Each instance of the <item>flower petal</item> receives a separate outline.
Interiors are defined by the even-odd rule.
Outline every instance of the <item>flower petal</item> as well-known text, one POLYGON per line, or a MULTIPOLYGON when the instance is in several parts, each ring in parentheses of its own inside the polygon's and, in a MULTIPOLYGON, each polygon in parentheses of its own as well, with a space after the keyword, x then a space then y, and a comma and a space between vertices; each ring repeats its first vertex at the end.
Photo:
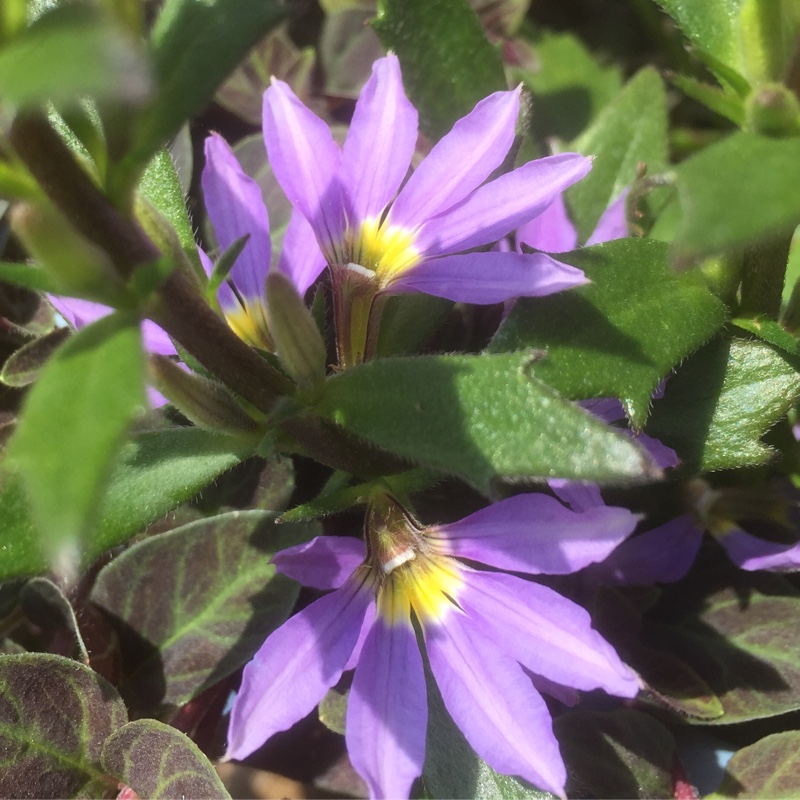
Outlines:
POLYGON ((539 253, 522 255, 512 252, 498 252, 494 251, 448 256, 431 260, 400 273, 387 287, 387 292, 398 293, 417 291, 455 301, 486 305, 524 296, 543 296, 588 283, 584 273, 574 267, 557 262, 548 255, 539 253))
POLYGON ((513 141, 519 109, 520 89, 508 92, 497 92, 479 102, 469 114, 456 122, 451 131, 439 141, 411 176, 389 211, 389 223, 413 230, 430 218, 447 210, 462 200, 482 183, 503 162, 513 141))
POLYGON ((306 586, 321 590, 338 589, 365 559, 366 552, 363 541, 354 537, 319 536, 309 541, 280 551, 273 556, 272 561, 278 572, 297 581, 306 586))
POLYGON ((740 568, 747 571, 764 570, 780 572, 790 572, 800 570, 800 543, 789 545, 766 541, 754 536, 739 528, 735 528, 721 536, 717 537, 730 559, 740 568))
POLYGON ((263 110, 263 131, 270 164, 277 179, 291 203, 300 210, 312 226, 320 246, 329 262, 336 260, 336 246, 341 242, 345 228, 341 191, 338 179, 341 154, 327 125, 301 102, 286 83, 273 78, 271 87, 265 92, 263 110))
POLYGON ((342 153, 342 174, 346 187, 349 219, 353 222, 378 217, 396 193, 406 175, 416 146, 418 114, 406 97, 403 87, 399 62, 395 55, 391 54, 373 63, 372 74, 362 90, 357 102, 342 153))
POLYGON ((371 797, 408 798, 414 780, 423 770, 427 721, 426 687, 422 659, 412 624, 388 625, 379 617, 365 641, 349 696, 346 723, 347 750, 354 768, 368 783, 371 797))
POLYGON ((446 708, 476 753, 498 772, 520 776, 541 788, 563 798, 566 772, 552 728, 552 722, 547 706, 519 665, 473 626, 459 612, 448 615, 445 625, 427 625, 424 630, 426 646, 432 671, 441 692, 446 708))
POLYGON ((301 296, 305 294, 326 266, 325 258, 321 251, 313 229, 306 219, 296 208, 292 213, 284 238, 283 245, 278 265, 278 270, 288 277, 292 282, 301 296))
POLYGON ((532 248, 549 253, 558 253, 567 252, 576 248, 577 244, 577 231, 568 216, 563 194, 559 194, 550 206, 536 217, 518 228, 516 236, 518 244, 524 244, 532 248))
POLYGON ((569 479, 555 478, 547 481, 550 488, 561 501, 569 505, 572 510, 578 512, 583 512, 593 508, 605 505, 597 484, 589 483, 578 483, 569 479))
POLYGON ((578 513, 567 508, 553 498, 543 494, 520 494, 494 504, 454 523, 441 526, 430 533, 450 555, 483 563, 500 569, 535 574, 568 574, 607 557, 635 528, 638 517, 626 509, 603 505, 578 513))
POLYGON ((618 585, 649 585, 655 583, 666 583, 678 581, 687 573, 693 563, 701 544, 703 532, 696 524, 690 515, 686 514, 625 541, 604 562, 590 566, 584 573, 585 579, 593 584, 618 585))
POLYGON ((269 221, 259 185, 244 172, 226 141, 217 134, 212 134, 205 141, 205 156, 206 160, 201 179, 206 208, 219 245, 220 253, 224 253, 234 242, 247 234, 249 238, 231 270, 230 277, 239 292, 246 300, 261 301, 265 294, 265 283, 270 264, 271 250, 269 221))
POLYGON ((603 213, 595 229, 586 242, 587 246, 627 237, 628 233, 625 204, 629 189, 625 189, 615 201, 611 203, 603 213))
POLYGON ((586 691, 600 688, 612 694, 627 697, 635 697, 641 685, 634 672, 621 661, 612 647, 591 625, 591 618, 586 610, 547 587, 511 575, 470 570, 457 600, 475 626, 495 642, 503 650, 530 670, 562 685, 586 691))
POLYGON ((370 603, 374 603, 374 592, 371 585, 363 583, 355 576, 340 589, 316 601, 290 619, 269 636, 253 659, 244 669, 241 687, 233 703, 228 736, 229 743, 226 758, 242 759, 250 754, 275 733, 288 728, 311 711, 328 689, 337 682, 358 638, 362 620, 370 603))
POLYGON ((592 160, 575 153, 566 153, 532 161, 478 188, 462 202, 423 224, 415 239, 415 247, 423 256, 432 257, 470 249, 494 242, 510 233, 524 223, 545 211, 564 190, 585 176, 591 169, 592 160))

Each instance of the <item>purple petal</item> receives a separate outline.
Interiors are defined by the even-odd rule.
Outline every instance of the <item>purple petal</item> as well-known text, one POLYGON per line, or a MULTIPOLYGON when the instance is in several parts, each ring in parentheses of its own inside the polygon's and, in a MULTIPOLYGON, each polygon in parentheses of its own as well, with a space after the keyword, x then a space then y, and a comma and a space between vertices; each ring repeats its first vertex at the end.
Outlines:
POLYGON ((568 479, 554 478, 547 481, 550 488, 561 501, 568 504, 573 511, 582 512, 605 505, 597 484, 587 484, 574 482, 568 479))
POLYGON ((476 753, 494 769, 502 773, 517 775, 563 798, 566 772, 552 728, 552 721, 546 705, 520 666, 466 620, 460 612, 449 614, 445 625, 429 625, 424 628, 425 640, 431 668, 448 711, 476 753))
POLYGON ((800 570, 800 543, 789 545, 765 541, 750 534, 739 528, 735 528, 717 538, 719 543, 723 546, 730 559, 740 568, 747 571, 766 570, 780 572, 790 572, 800 570))
POLYGON ((516 237, 518 244, 524 244, 535 249, 550 253, 558 253, 567 252, 577 247, 577 231, 568 216, 563 194, 559 194, 550 206, 535 218, 518 228, 516 237))
POLYGON ((625 204, 629 189, 625 189, 620 195, 603 213, 595 229, 586 242, 587 246, 627 237, 628 233, 625 204))
POLYGON ((73 328, 79 329, 113 312, 112 308, 99 303, 81 299, 62 296, 48 295, 48 299, 56 309, 73 328))
POLYGON ((375 621, 377 612, 375 604, 370 604, 364 617, 356 644, 344 668, 345 672, 355 669, 360 657, 366 639, 375 621))
POLYGON ((229 742, 226 758, 241 759, 249 755, 276 732, 286 729, 310 712, 329 688, 337 682, 358 638, 362 620, 370 604, 374 602, 374 592, 371 584, 362 582, 355 576, 340 589, 318 600, 293 617, 269 636, 253 659, 244 669, 241 687, 233 703, 228 738, 229 742))
POLYGON ((662 469, 674 468, 680 464, 680 459, 675 451, 658 440, 646 434, 640 434, 634 438, 652 457, 657 466, 662 469))
POLYGON ((263 130, 268 157, 275 176, 291 203, 301 211, 313 228, 321 248, 329 261, 336 261, 336 251, 343 238, 345 224, 340 186, 338 181, 341 153, 327 125, 301 102, 286 83, 273 78, 271 87, 265 92, 263 110, 263 130))
POLYGON ((378 217, 395 195, 409 168, 416 144, 418 115, 404 93, 398 58, 391 54, 374 63, 371 77, 361 91, 342 152, 342 176, 346 183, 350 218, 352 222, 378 217))
POLYGON ((649 585, 655 583, 668 583, 680 580, 689 570, 699 550, 703 533, 690 515, 686 514, 625 541, 603 562, 589 567, 584 573, 585 579, 593 584, 618 585, 649 585))
POLYGON ((293 283, 302 297, 324 269, 326 265, 325 258, 320 249, 313 228, 296 208, 292 213, 284 238, 282 250, 278 265, 278 270, 288 277, 293 283))
POLYGON ((462 202, 423 224, 415 238, 415 246, 423 256, 430 257, 466 250, 494 242, 541 213, 567 188, 585 176, 591 170, 591 159, 571 152, 532 161, 480 187, 462 202))
POLYGON ((270 264, 271 248, 269 220, 259 185, 244 172, 229 146, 221 136, 212 133, 205 141, 205 156, 206 160, 201 179, 206 208, 219 245, 220 253, 224 253, 234 242, 244 236, 250 236, 230 273, 230 277, 239 292, 246 300, 261 301, 265 294, 265 283, 270 264))
POLYGON ((162 328, 152 321, 145 319, 141 324, 143 346, 146 352, 164 355, 176 355, 177 353, 174 343, 169 336, 162 328))
POLYGON ((400 273, 389 285, 387 291, 393 293, 417 291, 451 300, 482 305, 498 303, 521 296, 543 296, 588 283, 583 271, 556 261, 547 255, 538 253, 522 255, 512 252, 499 252, 494 251, 464 254, 433 259, 400 273))
POLYGON ((521 494, 496 503, 452 524, 441 526, 429 534, 438 540, 445 551, 454 556, 480 562, 500 569, 535 574, 569 574, 604 558, 634 531, 638 518, 626 509, 602 505, 577 514, 553 498, 543 494, 521 494))
POLYGON ((614 695, 635 697, 640 687, 639 680, 630 668, 623 664, 612 647, 591 625, 591 618, 586 610, 547 587, 511 575, 470 570, 465 573, 467 579, 457 599, 473 624, 507 653, 531 671, 562 685, 585 691, 600 688, 614 695))
POLYGON ((346 725, 347 750, 354 768, 368 783, 372 797, 408 798, 414 780, 422 771, 425 754, 427 715, 426 687, 421 655, 414 631, 410 623, 388 626, 379 617, 367 638, 355 674, 348 702, 346 725))
POLYGON ((362 540, 352 537, 319 536, 310 541, 280 551, 273 556, 272 561, 278 572, 298 581, 303 585, 322 590, 338 589, 365 559, 366 551, 362 540))
POLYGON ((509 92, 498 92, 480 101, 468 115, 456 122, 450 132, 439 141, 411 176, 400 192, 389 213, 390 223, 413 230, 430 218, 447 210, 462 200, 481 184, 503 161, 513 141, 519 109, 519 89, 509 92))
POLYGON ((616 398, 597 398, 588 400, 580 401, 580 405, 592 414, 607 423, 612 423, 620 420, 625 419, 625 412, 621 402, 616 398))
POLYGON ((524 671, 531 680, 534 686, 539 693, 548 695, 554 698, 566 706, 571 707, 576 706, 580 699, 578 691, 573 688, 564 686, 558 683, 552 681, 540 675, 531 672, 523 667, 524 671))

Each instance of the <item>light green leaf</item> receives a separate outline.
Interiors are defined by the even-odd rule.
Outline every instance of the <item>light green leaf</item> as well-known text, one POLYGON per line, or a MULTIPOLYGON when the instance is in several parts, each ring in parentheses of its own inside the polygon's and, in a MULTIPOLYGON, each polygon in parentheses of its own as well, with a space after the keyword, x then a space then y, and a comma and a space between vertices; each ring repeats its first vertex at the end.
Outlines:
POLYGON ((609 428, 558 395, 535 377, 535 359, 529 354, 478 356, 430 356, 376 360, 331 377, 316 411, 371 442, 424 466, 460 476, 487 492, 494 480, 560 476, 593 481, 626 481, 654 474, 648 458, 630 439, 609 428))
POLYGON ((682 223, 675 240, 675 256, 681 262, 693 260, 724 250, 740 249, 746 245, 760 242, 800 224, 800 138, 774 139, 750 133, 736 133, 718 144, 709 147, 677 167, 677 186, 683 213, 682 223))
POLYGON ((33 514, 39 526, 46 552, 52 557, 76 547, 98 520, 98 501, 107 482, 108 468, 134 415, 144 405, 143 356, 138 318, 118 312, 101 319, 72 336, 55 352, 27 397, 22 416, 8 450, 8 463, 20 471, 30 495, 33 514))
POLYGON ((708 291, 700 274, 693 272, 677 275, 669 265, 667 244, 648 239, 622 239, 558 256, 560 260, 583 269, 592 283, 572 291, 541 298, 519 299, 489 347, 492 353, 536 347, 547 351, 547 356, 535 365, 533 374, 567 397, 577 399, 615 396, 622 400, 633 423, 642 428, 649 414, 652 392, 673 367, 711 338, 725 321, 728 310, 708 291))
POLYGON ((379 0, 378 16, 373 25, 385 47, 397 53, 403 69, 403 83, 409 97, 420 113, 420 128, 434 140, 441 138, 457 120, 469 113, 479 101, 493 92, 507 89, 500 51, 489 43, 477 16, 465 0, 379 0))
POLYGON ((664 169, 667 163, 667 123, 666 98, 662 80, 654 68, 646 67, 635 75, 615 98, 602 110, 593 124, 572 145, 578 152, 595 157, 592 169, 588 176, 571 188, 567 194, 581 242, 588 239, 604 211, 636 178, 639 162, 646 164, 648 173, 654 174, 664 169))
POLYGON ((130 647, 131 657, 125 659, 123 692, 129 704, 141 714, 155 714, 171 706, 181 706, 250 660, 268 635, 288 617, 299 593, 299 584, 277 573, 270 560, 276 551, 312 538, 318 533, 317 525, 274 525, 275 514, 261 511, 232 512, 189 524, 136 544, 101 570, 90 599, 120 624, 118 632, 123 649, 130 647), (139 642, 145 640, 152 646, 144 653, 139 642))
POLYGON ((28 386, 34 382, 38 377, 47 360, 53 353, 71 334, 71 330, 67 328, 56 328, 50 332, 29 342, 9 356, 0 371, 0 381, 7 386, 18 388, 28 386))
POLYGON ((216 798, 225 799, 230 797, 210 762, 197 746, 183 733, 154 719, 140 719, 125 725, 108 738, 103 748, 101 758, 104 769, 134 791, 138 797, 166 800, 173 798, 216 798))

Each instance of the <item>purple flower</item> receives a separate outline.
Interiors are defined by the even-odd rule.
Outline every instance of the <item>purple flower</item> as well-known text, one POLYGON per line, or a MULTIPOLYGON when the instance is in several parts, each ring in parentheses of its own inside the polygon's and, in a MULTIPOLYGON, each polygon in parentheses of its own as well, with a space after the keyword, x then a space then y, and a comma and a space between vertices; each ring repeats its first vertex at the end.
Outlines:
MULTIPOLYGON (((222 311, 231 328, 248 344, 270 351, 274 349, 270 332, 266 282, 272 259, 272 248, 269 219, 259 185, 245 173, 228 144, 218 134, 212 134, 205 141, 205 164, 201 180, 207 213, 214 229, 221 253, 242 237, 247 236, 247 241, 229 273, 229 279, 219 286, 217 297, 222 311)), ((325 263, 311 228, 301 214, 294 212, 286 230, 277 269, 289 277, 302 297, 324 268, 325 263)), ((201 260, 207 273, 211 274, 212 264, 205 252, 198 248, 201 260)))
POLYGON ((367 543, 354 538, 322 537, 275 555, 274 562, 281 572, 317 589, 335 589, 291 618, 268 639, 244 671, 242 685, 233 705, 227 758, 245 758, 271 736, 308 714, 347 669, 355 668, 346 721, 347 746, 353 766, 366 781, 373 797, 405 797, 424 764, 427 705, 423 659, 412 621, 419 623, 427 657, 448 711, 478 755, 497 771, 520 776, 562 797, 566 775, 548 710, 537 689, 559 694, 599 688, 622 697, 635 697, 640 681, 594 629, 586 611, 549 588, 504 572, 568 574, 601 559, 633 531, 637 518, 625 509, 602 506, 577 514, 544 494, 527 494, 496 503, 456 523, 422 529, 389 497, 374 498, 366 523, 367 543))
POLYGON ((511 252, 473 252, 477 248, 491 244, 544 211, 562 191, 588 173, 592 161, 572 152, 533 161, 486 183, 490 175, 503 163, 514 139, 519 107, 519 91, 499 92, 484 99, 445 136, 406 180, 417 138, 417 113, 404 94, 398 59, 392 54, 375 62, 371 76, 360 95, 343 149, 335 143, 327 125, 302 104, 286 84, 274 79, 264 98, 264 135, 270 164, 289 199, 310 223, 330 268, 336 289, 337 272, 350 271, 369 281, 376 292, 419 291, 457 301, 482 304, 501 302, 513 297, 545 295, 586 282, 582 272, 541 253, 527 255, 511 252))

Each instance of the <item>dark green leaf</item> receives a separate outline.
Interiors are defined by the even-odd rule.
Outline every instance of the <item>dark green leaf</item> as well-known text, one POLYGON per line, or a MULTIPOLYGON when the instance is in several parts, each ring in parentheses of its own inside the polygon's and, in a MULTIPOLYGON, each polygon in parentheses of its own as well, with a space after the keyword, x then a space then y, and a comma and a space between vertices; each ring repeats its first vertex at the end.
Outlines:
POLYGON ((561 255, 558 259, 583 269, 593 283, 578 289, 546 297, 519 300, 490 345, 492 353, 533 347, 547 350, 547 357, 534 365, 533 373, 570 399, 615 396, 622 400, 634 425, 643 426, 649 412, 651 396, 659 381, 689 354, 707 341, 725 321, 727 308, 708 291, 700 275, 694 272, 676 275, 669 265, 667 244, 649 239, 623 239, 561 255))
POLYGON ((596 156, 591 173, 568 191, 568 198, 581 242, 588 239, 604 211, 636 178, 639 161, 645 163, 650 175, 663 170, 667 163, 667 129, 666 98, 662 80, 654 68, 646 67, 631 79, 617 96, 602 110, 593 124, 573 143, 573 147, 583 154, 596 156))
POLYGON ((500 51, 489 43, 478 18, 465 0, 380 0, 378 16, 373 25, 385 47, 397 53, 403 69, 403 82, 409 97, 419 112, 421 129, 434 140, 441 138, 457 120, 469 113, 478 101, 495 92, 507 89, 500 51))
POLYGON ((95 672, 69 659, 46 654, 0 656, 0 748, 3 764, 0 774, 0 797, 101 797, 116 787, 116 781, 109 778, 99 763, 104 741, 118 728, 127 722, 126 708, 115 689, 95 672))
POLYGON ((760 341, 716 339, 685 363, 677 374, 668 381, 664 397, 655 406, 648 431, 676 450, 687 470, 713 471, 762 464, 773 458, 774 451, 759 440, 800 398, 800 376, 797 371, 797 361, 760 341))
POLYGON ((792 356, 800 356, 800 341, 775 321, 765 316, 758 316, 754 318, 738 318, 731 320, 735 326, 752 334, 762 340, 779 348, 792 356))
POLYGON ((675 256, 681 262, 697 259, 705 255, 757 243, 800 224, 800 138, 773 139, 750 133, 736 133, 720 143, 707 148, 677 167, 677 185, 684 218, 675 240, 675 256))
POLYGON ((128 723, 117 731, 106 741, 101 758, 103 767, 135 792, 138 797, 160 800, 168 798, 226 798, 230 797, 211 764, 196 745, 185 735, 179 731, 153 719, 141 719, 128 723))
POLYGON ((138 319, 115 312, 86 327, 68 339, 49 361, 36 384, 27 396, 24 410, 8 452, 8 459, 22 474, 30 494, 33 513, 40 527, 46 550, 52 558, 76 545, 98 520, 98 500, 107 481, 108 468, 135 413, 144 404, 143 357, 138 319))
POLYGON ((53 353, 71 334, 71 330, 67 328, 57 328, 49 333, 28 343, 11 355, 6 361, 0 371, 0 379, 5 385, 18 388, 28 386, 37 379, 46 361, 53 353))
POLYGON ((554 728, 568 772, 567 793, 568 797, 617 797, 640 798, 669 797, 673 796, 672 769, 677 747, 670 733, 653 717, 629 708, 608 712, 569 712, 554 719, 554 728))
POLYGON ((5 45, 0 53, 0 92, 4 101, 20 106, 53 102, 75 101, 86 95, 140 102, 147 97, 150 87, 150 79, 143 56, 130 38, 114 27, 106 17, 87 4, 66 4, 42 15, 32 26, 5 45))
POLYGON ((493 480, 556 476, 603 481, 623 481, 655 474, 649 460, 630 439, 611 429, 562 398, 532 375, 534 360, 529 353, 485 356, 432 356, 376 360, 348 370, 329 379, 316 411, 377 445, 426 466, 460 476, 486 491, 493 480))
POLYGON ((718 87, 700 81, 689 76, 681 75, 675 75, 669 79, 688 96, 701 103, 714 112, 728 119, 739 127, 743 127, 745 120, 745 108, 742 99, 732 93, 726 92, 718 87))
POLYGON ((236 261, 240 255, 250 238, 249 233, 234 241, 219 258, 214 265, 213 270, 206 287, 206 296, 210 299, 216 298, 216 293, 220 286, 227 278, 236 261))
POLYGON ((258 511, 233 512, 192 523, 149 539, 130 548, 100 572, 90 599, 109 614, 118 626, 127 670, 123 691, 129 703, 141 711, 153 713, 163 706, 180 706, 251 659, 268 634, 287 618, 300 592, 297 583, 277 574, 269 559, 278 550, 315 536, 315 527, 274 524, 274 514, 258 511))
POLYGON ((152 31, 151 48, 159 89, 156 100, 146 113, 136 135, 136 146, 131 159, 138 164, 146 161, 176 133, 186 120, 206 104, 225 78, 256 43, 285 16, 286 6, 274 0, 262 0, 252 3, 243 3, 238 0, 167 0, 152 31))
MULTIPOLYGON (((194 428, 182 428, 141 434, 125 445, 113 465, 108 487, 101 504, 99 524, 85 543, 81 556, 86 565, 106 550, 123 543, 171 510, 194 495, 223 472, 236 465, 248 452, 238 439, 194 428)), ((5 471, 0 486, 0 516, 4 523, 0 530, 0 549, 4 557, 0 561, 0 580, 46 571, 48 565, 35 534, 30 509, 18 475, 5 471)))
POLYGON ((755 743, 736 752, 726 766, 724 778, 717 791, 707 797, 715 799, 732 798, 776 797, 787 798, 800 796, 800 731, 787 731, 767 736, 755 743))

